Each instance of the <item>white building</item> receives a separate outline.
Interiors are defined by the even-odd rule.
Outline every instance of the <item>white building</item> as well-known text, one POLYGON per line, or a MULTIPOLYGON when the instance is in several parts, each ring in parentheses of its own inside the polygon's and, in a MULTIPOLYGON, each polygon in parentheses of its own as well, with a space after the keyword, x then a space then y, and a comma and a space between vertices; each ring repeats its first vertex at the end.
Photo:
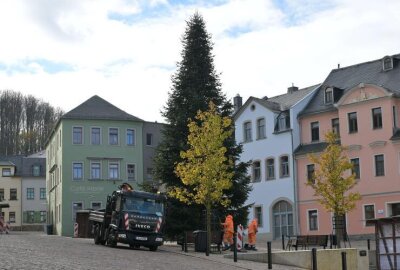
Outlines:
POLYGON ((267 239, 276 239, 284 235, 295 235, 297 225, 295 195, 295 172, 293 158, 293 152, 300 143, 300 132, 297 119, 297 115, 309 101, 318 86, 313 86, 302 89, 293 86, 288 88, 288 93, 271 98, 264 97, 262 99, 251 97, 241 107, 241 99, 238 95, 234 101, 236 111, 234 116, 235 126, 235 140, 243 145, 243 152, 240 159, 244 162, 252 161, 249 170, 253 188, 246 204, 254 203, 249 218, 257 217, 259 221, 259 233, 266 235, 267 239))

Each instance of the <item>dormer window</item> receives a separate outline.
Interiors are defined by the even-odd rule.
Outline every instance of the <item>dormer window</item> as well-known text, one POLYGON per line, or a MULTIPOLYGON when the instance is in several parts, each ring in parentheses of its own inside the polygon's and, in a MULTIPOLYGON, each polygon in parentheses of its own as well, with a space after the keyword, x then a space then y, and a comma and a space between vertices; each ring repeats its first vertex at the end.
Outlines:
POLYGON ((275 126, 274 131, 277 132, 284 131, 290 129, 290 117, 288 112, 282 112, 278 114, 275 120, 275 126))
POLYGON ((388 57, 384 57, 383 60, 383 71, 387 71, 393 69, 393 61, 392 57, 386 56, 388 57))
POLYGON ((333 101, 333 89, 331 88, 326 88, 325 91, 325 104, 331 104, 333 101))

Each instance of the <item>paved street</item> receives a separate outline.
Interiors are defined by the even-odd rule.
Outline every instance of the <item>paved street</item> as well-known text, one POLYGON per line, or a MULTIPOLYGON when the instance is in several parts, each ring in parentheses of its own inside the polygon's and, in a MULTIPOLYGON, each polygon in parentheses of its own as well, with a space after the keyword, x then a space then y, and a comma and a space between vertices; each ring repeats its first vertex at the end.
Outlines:
MULTIPOLYGON (((267 269, 267 264, 243 261, 234 262, 226 258, 219 254, 212 254, 208 257, 201 253, 196 253, 192 251, 186 254, 181 251, 180 246, 172 245, 167 245, 163 246, 156 252, 151 252, 144 248, 140 250, 133 250, 128 248, 128 246, 121 245, 115 249, 107 247, 94 245, 93 239, 87 239, 53 236, 35 232, 11 232, 11 235, 0 234, 0 269, 111 269, 211 269, 217 269, 219 270, 228 269, 232 270, 237 269, 267 269)), ((283 270, 288 269, 295 269, 297 268, 273 265, 273 269, 283 270)))

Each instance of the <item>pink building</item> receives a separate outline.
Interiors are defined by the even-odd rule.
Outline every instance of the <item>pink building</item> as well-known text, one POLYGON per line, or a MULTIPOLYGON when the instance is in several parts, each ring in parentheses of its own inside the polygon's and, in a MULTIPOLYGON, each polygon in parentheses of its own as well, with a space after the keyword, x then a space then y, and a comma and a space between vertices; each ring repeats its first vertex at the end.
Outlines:
POLYGON ((357 203, 357 207, 345 216, 348 235, 374 234, 374 228, 365 224, 366 219, 386 217, 400 214, 400 72, 400 54, 373 61, 333 70, 305 108, 299 115, 298 119, 301 129, 301 144, 295 151, 297 174, 296 180, 297 186, 296 198, 298 209, 299 234, 331 234, 333 230, 332 221, 332 214, 328 212, 317 202, 311 187, 306 186, 307 178, 313 172, 314 166, 308 158, 306 154, 322 152, 327 145, 323 141, 326 132, 332 130, 340 135, 341 144, 348 147, 347 155, 354 166, 353 172, 356 176, 358 183, 354 189, 362 195, 362 199, 357 203))

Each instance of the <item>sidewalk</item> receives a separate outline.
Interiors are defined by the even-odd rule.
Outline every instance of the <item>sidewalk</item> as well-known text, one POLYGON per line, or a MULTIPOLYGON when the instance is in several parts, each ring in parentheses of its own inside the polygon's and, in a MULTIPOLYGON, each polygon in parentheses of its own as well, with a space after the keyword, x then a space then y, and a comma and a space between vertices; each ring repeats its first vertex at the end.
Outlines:
MULTIPOLYGON (((224 254, 225 255, 234 253, 230 251, 224 251, 220 253, 212 253, 208 256, 203 252, 195 252, 193 247, 188 248, 188 252, 186 253, 182 250, 181 246, 174 243, 164 243, 163 249, 169 252, 177 253, 182 255, 194 257, 216 262, 226 265, 230 265, 235 268, 240 269, 244 269, 263 270, 268 269, 268 264, 266 263, 255 262, 251 261, 239 260, 235 262, 230 258, 224 258, 224 254)), ((277 270, 303 270, 305 269, 295 267, 275 264, 272 264, 272 269, 277 270)), ((266 248, 261 248, 257 251, 248 251, 254 253, 263 253, 267 252, 266 248)))

